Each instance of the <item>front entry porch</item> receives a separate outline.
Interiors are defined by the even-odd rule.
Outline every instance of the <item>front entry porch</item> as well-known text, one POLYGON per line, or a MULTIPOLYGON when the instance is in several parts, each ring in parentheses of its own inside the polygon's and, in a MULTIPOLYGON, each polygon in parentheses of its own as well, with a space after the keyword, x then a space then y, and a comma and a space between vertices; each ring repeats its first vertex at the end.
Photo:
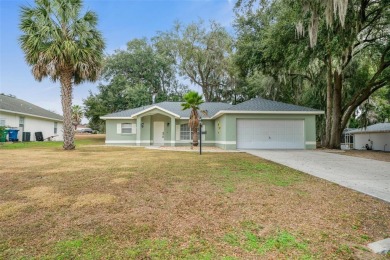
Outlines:
POLYGON ((137 145, 144 146, 175 146, 176 132, 176 120, 175 115, 172 115, 165 112, 157 109, 153 109, 137 116, 136 120, 137 130, 137 145))

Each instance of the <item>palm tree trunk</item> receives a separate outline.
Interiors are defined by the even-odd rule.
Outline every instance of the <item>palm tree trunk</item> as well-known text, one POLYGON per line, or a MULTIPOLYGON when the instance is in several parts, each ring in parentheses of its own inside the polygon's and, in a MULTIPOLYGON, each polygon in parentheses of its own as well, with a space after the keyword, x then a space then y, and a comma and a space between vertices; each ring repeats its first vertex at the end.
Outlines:
POLYGON ((196 127, 194 127, 192 131, 193 142, 193 146, 198 146, 198 128, 196 127))
POLYGON ((75 149, 74 140, 74 131, 72 121, 72 114, 71 110, 72 102, 72 69, 68 68, 63 71, 60 76, 61 88, 61 98, 63 114, 64 119, 63 126, 63 137, 64 141, 63 148, 66 150, 71 150, 75 149))

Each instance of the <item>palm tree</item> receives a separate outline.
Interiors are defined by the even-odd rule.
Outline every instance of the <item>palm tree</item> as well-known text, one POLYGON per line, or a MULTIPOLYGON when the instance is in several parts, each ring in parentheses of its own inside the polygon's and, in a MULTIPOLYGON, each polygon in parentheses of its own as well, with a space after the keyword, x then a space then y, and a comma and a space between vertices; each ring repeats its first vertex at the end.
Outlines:
POLYGON ((19 26, 23 34, 20 38, 21 47, 25 54, 26 61, 32 68, 32 72, 36 80, 40 81, 44 78, 48 77, 55 82, 59 80, 61 84, 61 98, 64 120, 63 134, 64 138, 63 149, 70 150, 75 148, 74 141, 74 132, 72 124, 72 115, 71 113, 73 84, 78 84, 88 81, 97 81, 101 70, 103 58, 103 52, 105 44, 101 34, 96 28, 97 22, 97 16, 94 12, 88 11, 82 17, 80 14, 82 8, 82 4, 81 0, 35 0, 36 7, 21 7, 21 21, 19 26))
POLYGON ((78 126, 81 122, 82 118, 84 114, 82 109, 81 106, 77 105, 73 105, 72 108, 72 122, 74 126, 74 130, 77 130, 77 124, 78 126))
POLYGON ((198 145, 198 138, 199 116, 199 106, 203 103, 204 103, 202 96, 197 93, 197 92, 193 91, 189 91, 188 93, 183 96, 183 97, 185 101, 186 102, 181 104, 182 108, 182 110, 191 109, 189 120, 189 124, 188 124, 192 132, 193 143, 194 147, 198 145))

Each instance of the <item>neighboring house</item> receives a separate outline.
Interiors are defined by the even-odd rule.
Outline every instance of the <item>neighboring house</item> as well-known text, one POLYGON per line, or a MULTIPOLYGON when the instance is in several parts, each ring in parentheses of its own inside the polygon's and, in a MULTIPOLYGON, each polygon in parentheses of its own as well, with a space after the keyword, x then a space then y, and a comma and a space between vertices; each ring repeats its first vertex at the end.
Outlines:
MULTIPOLYGON (((316 149, 316 131, 315 116, 324 113, 320 110, 272 101, 260 98, 256 98, 236 105, 232 105, 224 103, 210 102, 203 103, 199 108, 207 113, 205 116, 201 112, 203 126, 202 130, 207 133, 202 135, 202 145, 215 146, 225 149, 316 149)), ((188 126, 190 110, 182 110, 180 102, 164 102, 127 110, 102 116, 101 119, 106 120, 106 144, 149 146, 153 145, 178 146, 189 145, 191 141, 191 132, 188 126)))
POLYGON ((354 136, 354 140, 353 147, 355 149, 367 149, 366 145, 373 150, 390 151, 390 123, 379 123, 367 127, 354 130, 347 132, 354 136))
POLYGON ((63 139, 63 118, 62 116, 20 99, 1 94, 0 95, 0 125, 15 129, 19 129, 18 137, 19 141, 23 141, 23 132, 27 132, 30 133, 30 141, 35 141, 35 132, 42 132, 43 138, 45 139, 52 136, 56 136, 51 140, 62 141, 63 139))

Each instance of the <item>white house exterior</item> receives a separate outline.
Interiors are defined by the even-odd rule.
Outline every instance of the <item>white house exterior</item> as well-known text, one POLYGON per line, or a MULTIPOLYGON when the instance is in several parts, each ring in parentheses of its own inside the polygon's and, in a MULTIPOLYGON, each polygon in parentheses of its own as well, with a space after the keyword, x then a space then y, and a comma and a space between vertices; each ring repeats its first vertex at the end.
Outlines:
POLYGON ((383 151, 390 151, 390 123, 377 123, 379 124, 372 125, 365 128, 356 129, 347 133, 354 135, 354 143, 353 148, 360 150, 365 150, 367 144, 370 149, 374 150, 383 151))
POLYGON ((18 137, 19 141, 22 141, 23 132, 30 132, 30 141, 36 141, 35 134, 37 132, 42 132, 43 138, 45 139, 51 137, 51 140, 58 141, 63 141, 63 118, 62 116, 20 99, 0 94, 0 126, 6 126, 6 127, 19 130, 18 137))

